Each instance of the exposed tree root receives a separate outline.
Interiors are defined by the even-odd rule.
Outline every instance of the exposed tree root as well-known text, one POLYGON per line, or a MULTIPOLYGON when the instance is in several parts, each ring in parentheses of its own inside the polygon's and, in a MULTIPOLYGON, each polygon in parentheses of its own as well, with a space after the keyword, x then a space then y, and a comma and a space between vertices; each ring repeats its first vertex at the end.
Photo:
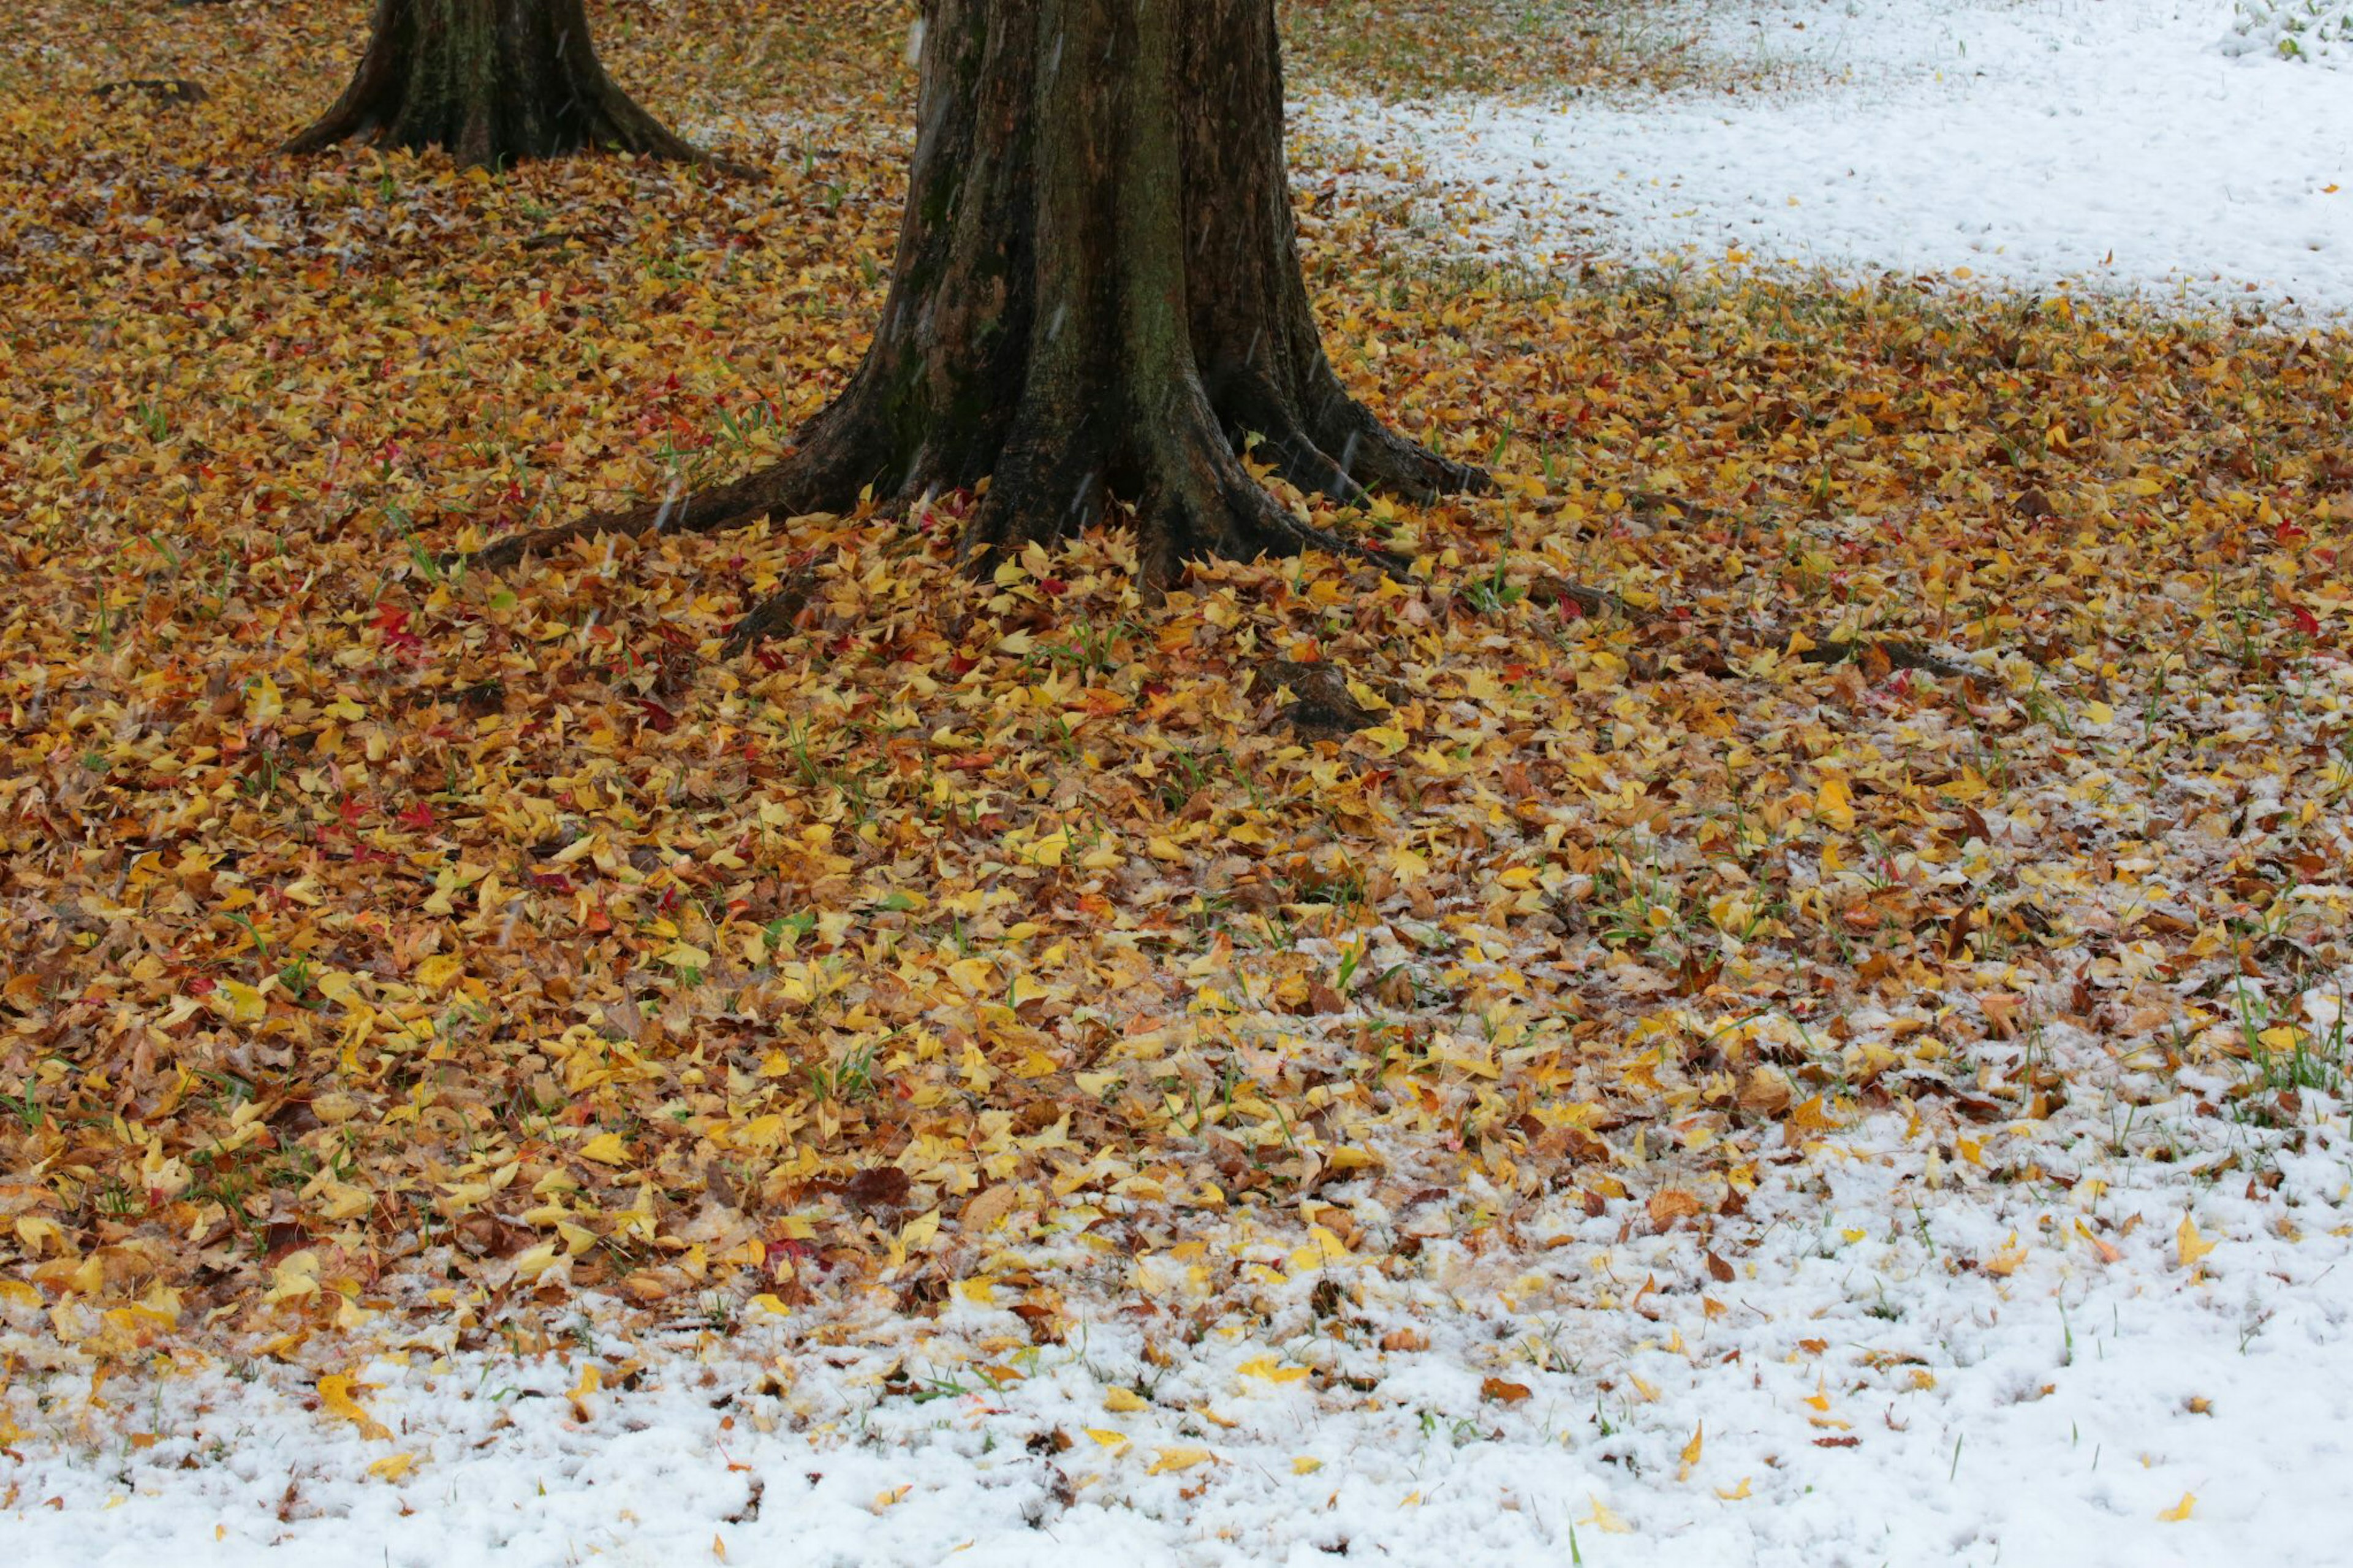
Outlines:
POLYGON ((1836 665, 1852 661, 1861 664, 1877 677, 1891 669, 1910 669, 1946 679, 1960 679, 1978 672, 1938 657, 1916 642, 1901 639, 1828 639, 1802 651, 1799 657, 1804 662, 1821 665, 1836 665))
POLYGON ((805 566, 789 576, 784 586, 757 604, 732 630, 722 647, 722 658, 734 658, 769 637, 786 635, 815 591, 817 579, 813 572, 805 566))

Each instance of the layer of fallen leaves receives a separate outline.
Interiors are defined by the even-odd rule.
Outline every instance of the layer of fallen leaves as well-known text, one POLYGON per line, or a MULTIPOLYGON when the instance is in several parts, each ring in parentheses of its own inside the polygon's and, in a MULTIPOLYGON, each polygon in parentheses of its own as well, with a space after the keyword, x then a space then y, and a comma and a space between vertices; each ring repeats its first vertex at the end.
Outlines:
POLYGON ((668 1316, 962 1299, 1055 1337, 1069 1294, 1132 1297, 1179 1335, 1261 1310, 1342 1255, 1409 1270, 1425 1238, 1507 1249, 1527 1203, 1567 1190, 1631 1225, 1736 1229, 1745 1192, 1863 1108, 1906 1104, 1978 1163, 1977 1123, 2048 1116, 2068 1091, 2036 1053, 2046 1025, 2092 1030, 2158 1092, 2183 1062, 2244 1064, 2231 1115, 2294 1121, 2288 1099, 2342 1063, 2296 991, 2348 964, 2348 340, 2045 300, 1608 275, 1546 281, 1436 268, 1384 247, 1370 214, 1319 201, 1303 217, 1312 286, 1341 374, 1397 423, 1504 475, 1501 500, 1324 517, 1415 558, 1398 581, 1327 560, 1206 566, 1147 613, 1118 532, 963 583, 952 541, 972 498, 699 539, 594 542, 503 577, 442 567, 441 551, 764 460, 854 367, 888 268, 906 83, 871 8, 832 13, 852 69, 726 98, 722 70, 664 89, 654 39, 705 60, 748 36, 720 5, 607 29, 617 67, 666 115, 774 159, 766 184, 588 159, 486 179, 427 157, 277 157, 287 102, 331 96, 360 7, 132 9, 111 32, 52 5, 40 48, 12 43, 0 132, 0 496, 10 590, 0 614, 0 1289, 65 1343, 109 1356, 198 1328, 275 1338, 426 1311, 475 1331, 598 1290, 668 1316), (788 633, 723 661, 729 629, 787 580, 807 596, 788 633), (114 74, 200 77, 203 102, 90 92, 114 74))
POLYGON ((1670 0, 1284 0, 1279 6, 1293 81, 1385 97, 1417 97, 1447 93, 1563 95, 1641 91, 1731 91, 1790 85, 1800 70, 1759 47, 1727 50, 1714 35, 1706 7, 1670 0))

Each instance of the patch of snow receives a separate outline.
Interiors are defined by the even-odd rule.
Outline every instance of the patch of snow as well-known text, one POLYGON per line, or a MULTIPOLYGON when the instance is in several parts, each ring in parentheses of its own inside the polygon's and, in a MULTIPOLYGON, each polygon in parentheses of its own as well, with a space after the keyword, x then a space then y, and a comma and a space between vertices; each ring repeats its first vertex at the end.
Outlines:
MULTIPOLYGON (((2254 50, 2236 58, 2216 47, 2232 16, 2219 0, 1821 0, 1746 7, 1712 24, 1713 48, 1735 67, 1744 57, 1818 84, 1793 91, 1617 95, 1555 105, 1472 98, 1407 106, 1325 98, 1303 105, 1300 120, 1359 184, 1399 189, 1428 181, 1443 194, 1433 219, 1453 243, 1540 262, 1580 258, 1740 260, 1852 272, 1893 270, 2034 288, 2060 284, 2209 298, 2245 292, 2320 311, 2353 309, 2353 98, 2340 75, 2254 50)), ((2270 27, 2303 0, 2263 8, 2270 27)))
MULTIPOLYGON (((0 1531, 18 1564, 237 1564, 275 1545, 315 1560, 457 1568, 573 1563, 1310 1564, 1335 1552, 1388 1562, 1798 1564, 2246 1562, 2333 1565, 2353 1531, 2353 1495, 2332 1480, 2353 1457, 2353 1184, 2344 1105, 2313 1092, 2293 1133, 2261 1133, 2186 1094, 2135 1104, 2154 1079, 2113 1043, 2060 1026, 2035 1043, 2073 1096, 2047 1122, 1968 1121, 1935 1100, 1863 1118, 1762 1167, 1746 1215, 1660 1234, 1630 1200, 1594 1214, 1571 1190, 1504 1249, 1438 1227, 1409 1266, 1368 1249, 1293 1279, 1271 1332, 1218 1326, 1188 1347, 1129 1310, 1185 1271, 1137 1268, 1129 1299, 1071 1291, 1077 1325, 1061 1344, 1031 1349, 1011 1313, 958 1299, 936 1322, 898 1320, 886 1306, 828 1334, 753 1309, 735 1330, 597 1334, 537 1355, 454 1352, 426 1338, 385 1347, 353 1369, 375 1436, 321 1405, 315 1364, 164 1363, 106 1380, 24 1361, 0 1400, 0 1531)), ((2306 1002, 2315 1016, 2342 1005, 2335 984, 2306 1002)))

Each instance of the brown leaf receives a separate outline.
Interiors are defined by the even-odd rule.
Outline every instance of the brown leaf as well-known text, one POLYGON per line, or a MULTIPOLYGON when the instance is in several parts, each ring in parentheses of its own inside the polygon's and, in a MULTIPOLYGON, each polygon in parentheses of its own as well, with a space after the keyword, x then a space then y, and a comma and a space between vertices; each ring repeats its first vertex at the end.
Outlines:
POLYGON ((898 1208, 905 1205, 911 1188, 911 1181, 906 1172, 895 1166, 884 1165, 860 1170, 843 1184, 842 1194, 849 1203, 862 1208, 898 1208))
POLYGON ((1649 1215, 1655 1228, 1662 1232, 1670 1229, 1677 1219, 1694 1215, 1703 1211, 1700 1200, 1692 1193, 1680 1189, 1664 1189, 1652 1195, 1647 1205, 1649 1215))

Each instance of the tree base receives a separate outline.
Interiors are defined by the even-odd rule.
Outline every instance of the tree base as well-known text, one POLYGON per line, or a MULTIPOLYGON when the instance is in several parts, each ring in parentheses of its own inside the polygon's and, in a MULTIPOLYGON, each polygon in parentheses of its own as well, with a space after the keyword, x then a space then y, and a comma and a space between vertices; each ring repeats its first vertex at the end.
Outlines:
POLYGON ((721 163, 672 133, 610 79, 590 44, 582 0, 380 0, 371 43, 344 94, 326 114, 286 144, 288 153, 310 153, 346 141, 418 151, 442 147, 463 165, 491 167, 593 150, 709 164, 721 163))
POLYGON ((1398 437, 1345 393, 1323 350, 1300 267, 1282 143, 1282 96, 1271 0, 928 0, 918 142, 889 300, 861 366, 842 395, 799 433, 797 455, 765 471, 670 502, 600 515, 494 545, 474 559, 485 567, 599 532, 701 531, 774 515, 849 510, 865 494, 902 505, 988 483, 961 542, 970 569, 980 575, 1032 543, 1050 547, 1123 507, 1133 515, 1144 588, 1157 595, 1193 558, 1292 554, 1314 547, 1387 567, 1398 558, 1296 518, 1255 481, 1240 454, 1255 449, 1290 483, 1346 506, 1377 488, 1418 499, 1485 487, 1485 475, 1398 437))

